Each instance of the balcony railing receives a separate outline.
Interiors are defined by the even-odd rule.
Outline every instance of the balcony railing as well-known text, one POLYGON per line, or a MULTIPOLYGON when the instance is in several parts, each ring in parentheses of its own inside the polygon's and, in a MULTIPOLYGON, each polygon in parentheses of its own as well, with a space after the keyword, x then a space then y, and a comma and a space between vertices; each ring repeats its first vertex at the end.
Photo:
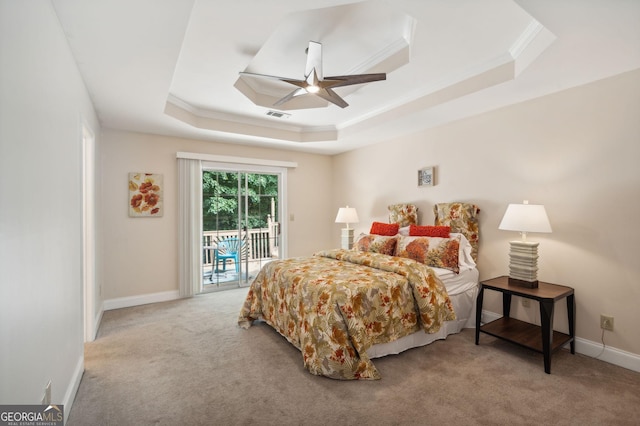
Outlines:
MULTIPOLYGON (((268 228, 256 228, 240 232, 240 237, 245 243, 242 253, 242 261, 246 260, 250 261, 273 259, 279 257, 280 236, 279 223, 271 221, 269 216, 268 224, 268 228)), ((238 230, 219 230, 215 231, 207 231, 203 233, 203 246, 205 247, 214 245, 218 241, 226 238, 239 236, 238 230)), ((203 266, 207 267, 211 267, 214 261, 212 250, 203 250, 203 266)))

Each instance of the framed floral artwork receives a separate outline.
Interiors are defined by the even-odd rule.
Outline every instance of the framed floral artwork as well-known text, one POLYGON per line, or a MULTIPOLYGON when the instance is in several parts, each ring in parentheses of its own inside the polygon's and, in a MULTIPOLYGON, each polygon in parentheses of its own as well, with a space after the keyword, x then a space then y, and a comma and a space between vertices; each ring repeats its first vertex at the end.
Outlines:
POLYGON ((163 214, 163 174, 141 173, 129 173, 129 179, 128 183, 129 191, 129 217, 161 217, 163 214))

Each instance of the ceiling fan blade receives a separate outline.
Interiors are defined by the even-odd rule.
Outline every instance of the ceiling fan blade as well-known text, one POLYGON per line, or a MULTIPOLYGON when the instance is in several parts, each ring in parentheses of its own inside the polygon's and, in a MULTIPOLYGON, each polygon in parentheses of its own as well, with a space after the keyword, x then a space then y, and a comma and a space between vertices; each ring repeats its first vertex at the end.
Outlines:
POLYGON ((326 88, 320 90, 315 94, 320 97, 342 108, 348 107, 348 103, 332 90, 330 88, 326 88))
POLYGON ((306 52, 307 54, 306 64, 305 71, 305 77, 308 77, 314 69, 315 69, 318 80, 323 80, 322 53, 322 44, 314 41, 310 41, 306 52))
POLYGON ((261 74, 246 72, 240 72, 241 75, 245 75, 255 77, 272 79, 273 80, 278 80, 287 83, 291 84, 298 87, 303 87, 307 86, 307 82, 304 80, 291 79, 286 77, 282 77, 269 75, 261 74))
POLYGON ((298 88, 293 91, 286 96, 280 99, 272 105, 274 106, 278 106, 283 104, 287 102, 295 97, 303 95, 307 93, 307 91, 306 90, 302 88, 298 88))
POLYGON ((262 74, 247 72, 239 72, 240 75, 244 75, 248 76, 264 78, 280 80, 286 79, 285 77, 281 77, 277 76, 262 74))
POLYGON ((386 80, 386 73, 375 73, 373 74, 362 74, 354 75, 336 76, 328 77, 322 81, 325 82, 330 82, 335 83, 328 86, 332 87, 341 87, 350 85, 361 84, 375 81, 386 80))

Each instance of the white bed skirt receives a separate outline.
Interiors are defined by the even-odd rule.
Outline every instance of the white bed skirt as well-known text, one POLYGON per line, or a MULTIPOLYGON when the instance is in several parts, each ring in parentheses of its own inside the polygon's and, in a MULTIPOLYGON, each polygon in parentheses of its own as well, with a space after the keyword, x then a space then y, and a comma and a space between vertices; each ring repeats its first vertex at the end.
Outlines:
POLYGON ((457 316, 456 320, 445 322, 437 333, 430 334, 420 331, 404 337, 392 342, 379 344, 373 346, 366 352, 370 358, 377 358, 392 354, 397 354, 409 349, 426 345, 441 339, 445 339, 448 335, 458 333, 464 328, 475 328, 476 304, 476 299, 478 292, 479 273, 477 269, 471 269, 455 274, 446 270, 434 268, 445 285, 457 316))

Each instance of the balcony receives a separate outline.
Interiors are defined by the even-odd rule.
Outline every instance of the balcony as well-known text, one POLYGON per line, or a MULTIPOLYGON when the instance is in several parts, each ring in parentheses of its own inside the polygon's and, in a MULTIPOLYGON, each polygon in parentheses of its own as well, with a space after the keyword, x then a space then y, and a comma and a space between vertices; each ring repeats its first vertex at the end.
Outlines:
POLYGON ((269 222, 268 228, 260 228, 241 231, 239 236, 238 230, 228 230, 208 231, 203 233, 203 254, 202 263, 203 287, 205 291, 248 285, 263 266, 271 260, 279 258, 280 235, 278 222, 269 222), (224 264, 215 265, 216 250, 211 247, 216 247, 218 242, 228 238, 240 238, 243 243, 240 252, 240 263, 236 269, 235 259, 226 259, 224 264))

